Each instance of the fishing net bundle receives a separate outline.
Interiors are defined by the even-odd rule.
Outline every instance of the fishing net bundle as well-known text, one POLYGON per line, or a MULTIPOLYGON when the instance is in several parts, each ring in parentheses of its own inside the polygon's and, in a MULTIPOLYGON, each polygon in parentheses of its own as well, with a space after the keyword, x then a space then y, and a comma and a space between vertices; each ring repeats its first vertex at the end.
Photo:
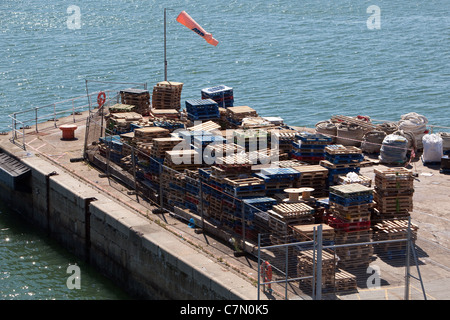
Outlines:
POLYGON ((398 123, 398 129, 407 132, 411 132, 414 134, 416 142, 416 147, 421 150, 423 148, 422 139, 425 134, 426 134, 427 128, 426 126, 428 122, 427 118, 424 116, 413 112, 406 114, 401 116, 401 120, 398 123))
POLYGON ((316 133, 319 133, 328 136, 332 138, 332 143, 336 143, 337 129, 336 124, 330 120, 324 120, 326 121, 321 121, 317 123, 316 122, 315 129, 316 133))
POLYGON ((390 164, 402 164, 406 162, 407 158, 407 148, 408 140, 404 137, 399 135, 391 134, 384 138, 381 146, 379 159, 381 163, 390 164))

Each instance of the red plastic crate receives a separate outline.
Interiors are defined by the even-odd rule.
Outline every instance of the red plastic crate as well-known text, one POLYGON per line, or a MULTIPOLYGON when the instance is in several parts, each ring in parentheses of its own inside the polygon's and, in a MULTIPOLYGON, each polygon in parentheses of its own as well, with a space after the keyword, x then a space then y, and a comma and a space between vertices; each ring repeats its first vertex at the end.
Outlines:
POLYGON ((348 222, 341 219, 337 217, 332 216, 328 216, 327 219, 327 224, 334 228, 336 230, 347 232, 357 231, 361 231, 370 229, 371 223, 371 221, 352 222, 348 222))

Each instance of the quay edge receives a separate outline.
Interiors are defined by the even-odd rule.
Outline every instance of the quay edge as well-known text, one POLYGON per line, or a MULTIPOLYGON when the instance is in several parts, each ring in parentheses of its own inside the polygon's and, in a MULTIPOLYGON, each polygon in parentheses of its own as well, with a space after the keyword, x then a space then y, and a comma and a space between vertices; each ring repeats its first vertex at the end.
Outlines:
POLYGON ((0 200, 21 216, 56 240, 78 257, 88 262, 100 272, 112 280, 134 298, 143 299, 160 299, 181 300, 194 299, 217 300, 254 300, 257 296, 256 286, 249 280, 229 269, 224 264, 187 243, 185 237, 181 237, 128 207, 113 197, 76 176, 74 172, 34 152, 28 152, 9 142, 9 136, 0 136, 1 144, 0 151, 30 169, 30 175, 22 182, 27 188, 15 188, 0 180, 0 200))

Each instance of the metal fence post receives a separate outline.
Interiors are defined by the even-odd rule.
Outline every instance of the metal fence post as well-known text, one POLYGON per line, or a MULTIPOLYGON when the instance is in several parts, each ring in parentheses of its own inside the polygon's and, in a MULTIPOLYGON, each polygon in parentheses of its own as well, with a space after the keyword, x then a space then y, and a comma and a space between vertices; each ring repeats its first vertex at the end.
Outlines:
POLYGON ((16 124, 16 112, 15 114, 14 112, 12 121, 13 135, 13 141, 17 139, 16 124))
MULTIPOLYGON (((322 298, 322 245, 323 247, 322 240, 322 225, 319 225, 317 229, 318 232, 316 246, 317 244, 317 262, 316 283, 316 295, 315 299, 317 300, 321 300, 322 298)), ((314 286, 314 281, 313 284, 314 286)))
POLYGON ((57 121, 56 116, 56 103, 53 104, 54 109, 53 118, 54 122, 54 126, 55 128, 57 127, 56 122, 57 121))
POLYGON ((410 257, 411 229, 411 217, 408 217, 407 237, 406 250, 406 260, 405 265, 406 263, 405 272, 405 285, 404 300, 409 300, 410 279, 410 257))
POLYGON ((162 210, 163 208, 163 179, 162 175, 163 171, 163 166, 160 162, 159 165, 159 177, 160 179, 159 184, 160 202, 160 206, 162 210))
POLYGON ((246 234, 245 219, 245 203, 243 199, 241 201, 242 209, 241 207, 242 215, 242 247, 244 252, 246 252, 245 250, 246 246, 245 241, 246 243, 246 237, 245 232, 246 234))
POLYGON ((260 271, 261 261, 260 253, 261 239, 261 235, 262 234, 258 233, 258 248, 257 261, 258 259, 257 268, 257 279, 258 283, 257 288, 257 300, 260 300, 260 279, 261 275, 260 271))
POLYGON ((200 200, 199 198, 200 212, 202 224, 202 230, 204 233, 204 222, 203 205, 203 189, 202 187, 203 183, 200 179, 199 182, 199 194, 200 200))
POLYGON ((136 163, 134 147, 133 145, 131 148, 131 156, 133 171, 134 189, 134 190, 136 197, 136 201, 139 202, 139 199, 137 189, 136 171, 136 163))
POLYGON ((35 110, 35 131, 38 132, 38 107, 36 107, 35 110))

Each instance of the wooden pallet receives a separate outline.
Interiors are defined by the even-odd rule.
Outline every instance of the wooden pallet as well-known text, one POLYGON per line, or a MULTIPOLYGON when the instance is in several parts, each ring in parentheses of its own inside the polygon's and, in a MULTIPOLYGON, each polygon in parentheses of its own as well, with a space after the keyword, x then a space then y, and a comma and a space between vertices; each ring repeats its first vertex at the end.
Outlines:
POLYGON ((385 212, 400 211, 404 210, 411 211, 413 210, 413 195, 400 195, 386 196, 382 196, 377 193, 374 193, 374 197, 375 207, 381 212, 385 212))
POLYGON ((338 244, 357 243, 366 242, 370 242, 372 238, 372 234, 370 230, 369 229, 361 231, 345 232, 337 230, 335 232, 335 243, 338 244))
POLYGON ((246 106, 234 106, 236 107, 231 107, 227 108, 227 117, 228 117, 234 120, 242 120, 243 118, 250 117, 254 117, 258 115, 256 110, 250 107, 246 106))
POLYGON ((320 160, 319 163, 322 166, 326 168, 333 169, 355 168, 356 168, 360 167, 360 163, 356 162, 350 163, 342 163, 334 164, 327 160, 320 160))
POLYGON ((347 176, 347 174, 343 175, 338 175, 336 180, 338 184, 345 184, 358 183, 370 188, 372 185, 372 179, 363 175, 359 174, 357 174, 358 180, 355 181, 351 181, 347 176))
POLYGON ((400 179, 409 179, 413 177, 412 172, 411 170, 401 167, 397 167, 395 168, 391 168, 381 169, 375 168, 374 170, 375 176, 378 176, 385 179, 391 179, 395 180, 400 179))
POLYGON ((356 154, 362 154, 362 150, 359 148, 353 146, 333 145, 331 146, 326 146, 324 150, 325 150, 325 152, 331 155, 337 155, 356 154))
POLYGON ((134 130, 135 138, 152 138, 165 137, 169 136, 170 132, 168 129, 157 127, 145 127, 141 128, 137 128, 134 130))
POLYGON ((363 120, 359 120, 359 119, 341 115, 333 115, 330 119, 334 122, 342 122, 350 124, 355 124, 363 128, 371 131, 376 129, 377 125, 371 123, 363 120))
POLYGON ((318 226, 321 225, 322 227, 322 239, 325 241, 333 241, 335 237, 335 229, 326 224, 320 223, 322 224, 295 225, 291 225, 292 233, 294 237, 299 241, 309 241, 313 240, 314 234, 314 227, 317 231, 318 226))
POLYGON ((373 193, 373 189, 363 185, 359 184, 348 184, 344 185, 330 186, 329 191, 334 194, 344 198, 349 197, 360 196, 365 195, 369 195, 373 193))
POLYGON ((335 272, 335 289, 337 292, 348 291, 352 291, 357 290, 357 285, 356 276, 342 269, 338 268, 335 272))
POLYGON ((280 204, 272 206, 272 210, 285 217, 291 216, 302 215, 308 215, 313 213, 314 209, 308 205, 304 203, 282 203, 280 204))
POLYGON ((332 211, 333 215, 338 217, 348 222, 357 222, 368 221, 370 220, 371 212, 367 210, 363 210, 355 212, 350 212, 341 210, 337 210, 336 208, 332 206, 331 209, 331 213, 332 211))

